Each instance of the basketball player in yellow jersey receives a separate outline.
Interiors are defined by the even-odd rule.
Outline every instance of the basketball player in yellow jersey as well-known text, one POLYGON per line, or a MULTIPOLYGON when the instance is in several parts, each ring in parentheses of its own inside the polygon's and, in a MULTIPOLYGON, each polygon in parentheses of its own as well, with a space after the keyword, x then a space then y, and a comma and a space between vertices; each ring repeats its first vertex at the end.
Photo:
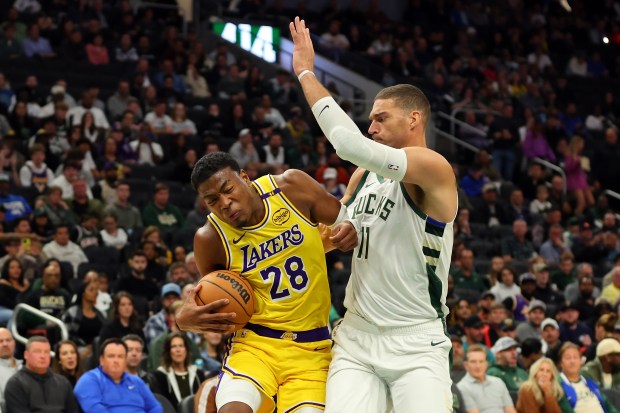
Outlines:
MULTIPOLYGON (((276 395, 278 412, 315 413, 324 410, 326 380, 331 354, 331 341, 327 325, 330 306, 330 299, 324 253, 318 222, 330 225, 343 222, 347 217, 346 208, 309 176, 301 171, 290 170, 279 176, 263 176, 252 183, 230 155, 220 152, 207 155, 197 162, 192 175, 192 184, 207 204, 210 211, 207 222, 196 234, 194 248, 197 265, 202 275, 218 269, 227 269, 241 274, 247 278, 253 287, 256 299, 255 312, 249 323, 233 335, 230 350, 224 362, 216 395, 216 404, 220 413, 266 413, 274 411, 276 395)), ((177 317, 180 329, 198 332, 223 330, 216 317, 233 320, 234 314, 211 314, 217 303, 199 307, 193 301, 199 287, 195 287, 177 317)), ((349 247, 355 246, 358 236, 353 232, 349 247)))

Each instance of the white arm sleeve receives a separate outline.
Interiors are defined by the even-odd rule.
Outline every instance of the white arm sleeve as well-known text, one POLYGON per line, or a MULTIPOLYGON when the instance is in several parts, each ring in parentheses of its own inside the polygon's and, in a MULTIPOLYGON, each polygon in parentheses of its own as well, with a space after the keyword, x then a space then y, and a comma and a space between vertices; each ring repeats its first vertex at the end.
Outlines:
POLYGON ((400 181, 404 178, 407 166, 407 157, 404 149, 395 149, 366 138, 361 132, 357 126, 339 106, 330 95, 317 101, 312 108, 313 113, 318 123, 325 135, 334 147, 340 157, 360 167, 389 179, 400 181))

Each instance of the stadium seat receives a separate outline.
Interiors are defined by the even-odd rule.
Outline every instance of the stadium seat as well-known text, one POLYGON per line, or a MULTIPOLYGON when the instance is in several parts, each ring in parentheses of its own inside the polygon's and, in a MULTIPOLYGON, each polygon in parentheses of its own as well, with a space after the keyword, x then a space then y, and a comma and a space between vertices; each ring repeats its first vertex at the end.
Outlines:
POLYGON ((605 396, 610 403, 614 405, 617 409, 620 409, 620 390, 614 389, 601 389, 601 391, 605 396))
POLYGON ((171 245, 175 245, 175 246, 179 245, 184 247, 188 251, 193 251, 193 247, 194 237, 196 230, 192 228, 184 228, 186 229, 179 230, 172 233, 172 241, 171 245))
POLYGON ((90 263, 95 263, 102 264, 113 265, 119 262, 120 253, 118 249, 113 247, 97 246, 92 246, 84 249, 84 252, 88 258, 90 263))
POLYGON ((127 178, 130 179, 154 180, 156 167, 146 164, 134 164, 130 166, 131 171, 129 175, 132 178, 127 178))
POLYGON ((162 395, 157 393, 153 393, 158 402, 160 403, 163 409, 163 413, 177 413, 177 412, 171 402, 162 395))
POLYGON ((194 413, 194 401, 195 397, 194 395, 190 395, 190 396, 185 397, 180 403, 178 407, 177 413, 194 413))

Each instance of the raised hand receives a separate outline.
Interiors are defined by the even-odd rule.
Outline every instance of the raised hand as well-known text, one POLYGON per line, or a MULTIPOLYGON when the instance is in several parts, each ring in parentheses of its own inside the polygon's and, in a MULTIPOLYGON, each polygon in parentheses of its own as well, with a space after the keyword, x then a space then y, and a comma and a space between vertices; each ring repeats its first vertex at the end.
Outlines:
POLYGON ((294 22, 289 23, 289 26, 294 44, 293 55, 293 69, 297 77, 303 70, 308 70, 312 71, 314 66, 314 50, 309 30, 305 25, 305 21, 300 19, 299 17, 295 17, 294 22))

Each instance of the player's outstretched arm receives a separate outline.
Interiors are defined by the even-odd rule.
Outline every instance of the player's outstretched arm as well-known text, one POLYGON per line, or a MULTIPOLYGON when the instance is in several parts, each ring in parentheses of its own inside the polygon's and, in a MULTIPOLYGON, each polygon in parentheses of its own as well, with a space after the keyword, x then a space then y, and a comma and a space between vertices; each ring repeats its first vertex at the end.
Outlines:
MULTIPOLYGON (((444 157, 428 148, 420 147, 409 147, 404 149, 392 148, 366 138, 353 121, 337 104, 313 73, 314 63, 314 51, 309 31, 304 22, 297 17, 289 24, 294 43, 293 58, 293 68, 300 81, 305 96, 321 128, 336 150, 338 155, 362 168, 381 175, 386 178, 415 184, 421 187, 428 196, 437 191, 454 190, 455 180, 452 168, 444 157)), ((422 122, 421 115, 415 111, 412 115, 412 122, 422 122)))
MULTIPOLYGON (((281 175, 279 184, 288 198, 297 206, 302 207, 310 220, 329 226, 343 222, 349 217, 346 214, 346 208, 334 196, 330 194, 316 181, 304 172, 294 169, 290 169, 281 175)), ((354 231, 344 239, 340 241, 336 247, 341 250, 346 251, 354 248, 357 244, 357 233, 354 231)), ((349 222, 344 225, 351 225, 349 222)))
MULTIPOLYGON (((208 332, 213 332, 226 334, 233 331, 235 327, 230 324, 237 315, 234 313, 218 313, 217 311, 228 303, 228 299, 223 299, 211 302, 203 306, 196 305, 195 297, 203 285, 199 284, 192 288, 186 300, 177 313, 176 317, 176 321, 179 328, 184 331, 189 331, 201 334, 208 332)), ((194 248, 196 261, 199 272, 202 276, 223 266, 226 261, 220 258, 223 252, 221 242, 213 230, 209 230, 208 224, 198 230, 194 239, 194 248)))

